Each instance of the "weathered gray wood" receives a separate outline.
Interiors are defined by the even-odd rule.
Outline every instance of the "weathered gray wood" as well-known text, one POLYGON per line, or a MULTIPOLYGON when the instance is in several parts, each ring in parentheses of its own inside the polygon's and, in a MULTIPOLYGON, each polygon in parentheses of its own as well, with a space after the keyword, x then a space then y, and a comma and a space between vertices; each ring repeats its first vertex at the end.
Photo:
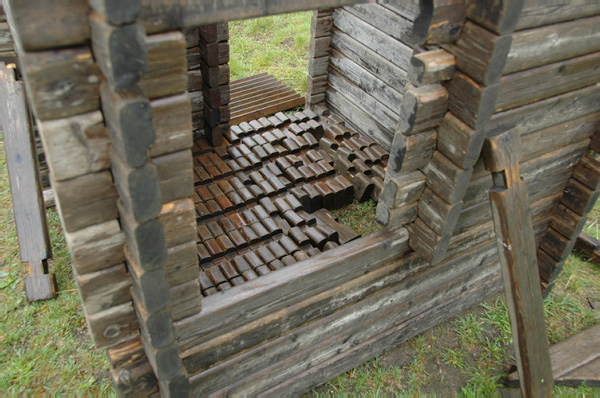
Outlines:
POLYGON ((491 136, 518 127, 521 136, 536 131, 587 115, 597 112, 600 102, 600 84, 596 83, 587 87, 516 108, 507 111, 495 113, 486 127, 486 135, 491 136))
POLYGON ((446 256, 447 251, 451 238, 451 234, 447 234, 442 236, 433 231, 422 219, 417 218, 415 222, 409 226, 410 234, 410 247, 428 262, 433 265, 438 264, 443 261, 446 256))
POLYGON ((134 283, 132 291, 134 307, 138 318, 142 335, 151 346, 158 349, 166 347, 170 345, 174 342, 175 337, 172 319, 168 308, 164 309, 165 305, 170 305, 170 294, 168 288, 164 282, 164 271, 161 269, 139 275, 160 273, 163 272, 162 279, 162 283, 159 288, 157 283, 147 283, 151 279, 160 280, 160 275, 154 275, 150 276, 144 281, 137 282, 134 275, 134 283), (152 311, 146 308, 143 302, 136 299, 145 292, 138 290, 137 286, 147 286, 148 297, 152 297, 152 287, 156 288, 156 297, 167 297, 163 305, 163 309, 152 311), (166 288, 166 295, 162 294, 166 288))
POLYGON ((600 4, 595 2, 572 0, 556 0, 550 1, 528 0, 524 0, 523 8, 515 30, 520 30, 580 18, 593 15, 600 13, 600 4))
POLYGON ((9 20, 18 34, 20 45, 26 51, 37 51, 46 49, 76 45, 85 43, 90 37, 88 16, 89 10, 88 2, 84 0, 61 0, 54 2, 48 2, 44 0, 27 1, 7 0, 5 4, 5 11, 9 20), (43 19, 46 23, 40 24, 43 19))
POLYGON ((411 47, 414 45, 413 32, 412 34, 413 22, 390 10, 381 5, 375 4, 369 4, 367 5, 357 5, 345 7, 344 10, 356 16, 379 30, 411 47))
POLYGON ((118 0, 89 0, 90 6, 106 20, 113 25, 121 25, 134 22, 141 11, 141 0, 136 0, 123 2, 118 0))
POLYGON ((304 0, 293 2, 281 0, 263 0, 259 1, 237 0, 227 4, 208 3, 200 1, 188 1, 184 3, 161 0, 142 0, 142 10, 140 18, 143 22, 147 32, 160 32, 242 19, 317 9, 325 9, 369 1, 345 0, 304 0))
POLYGON ((143 360, 131 363, 127 363, 120 367, 110 370, 111 377, 113 381, 113 386, 119 396, 131 396, 137 394, 151 395, 157 391, 157 381, 153 371, 145 355, 143 360))
POLYGON ((569 169, 579 162, 583 154, 587 149, 590 141, 586 139, 569 145, 564 146, 531 159, 521 164, 521 176, 527 181, 535 180, 543 177, 553 172, 557 172, 561 170, 569 169))
POLYGON ((420 13, 414 21, 413 35, 416 43, 422 45, 430 45, 450 43, 456 40, 460 34, 461 30, 466 18, 466 2, 462 0, 434 0, 430 2, 420 2, 420 13))
POLYGON ((435 130, 430 130, 409 136, 405 136, 400 133, 395 133, 390 152, 390 157, 388 161, 387 173, 391 177, 397 177, 405 173, 425 168, 429 163, 434 153, 437 140, 437 135, 435 130))
POLYGON ((475 2, 467 4, 467 16, 481 25, 501 35, 510 34, 515 28, 518 22, 525 0, 509 0, 498 3, 490 0, 485 0, 480 2, 475 2))
POLYGON ((99 66, 110 85, 116 90, 121 90, 129 88, 136 84, 148 67, 145 34, 141 25, 137 24, 118 26, 111 25, 96 13, 92 13, 90 17, 92 45, 94 56, 99 66))
POLYGON ((330 60, 330 65, 335 67, 335 72, 349 80, 361 89, 364 90, 367 95, 371 96, 377 100, 391 111, 392 119, 397 122, 399 112, 399 108, 403 97, 401 92, 391 87, 377 76, 371 73, 343 54, 336 50, 333 50, 330 60))
POLYGON ((571 58, 600 50, 600 15, 534 29, 517 32, 513 35, 512 45, 507 58, 504 74, 507 74, 571 58))
POLYGON ((157 171, 160 190, 163 204, 179 199, 192 196, 194 184, 193 157, 190 150, 181 151, 153 158, 152 162, 155 166, 157 171))
POLYGON ((90 49, 86 47, 75 47, 67 49, 36 52, 20 52, 19 57, 21 61, 22 72, 25 76, 28 96, 36 117, 41 120, 56 119, 95 111, 100 108, 100 100, 99 89, 101 73, 92 56, 90 49))
POLYGON ((409 135, 414 134, 436 127, 441 123, 448 108, 449 99, 448 93, 445 88, 438 84, 432 84, 420 87, 408 86, 404 94, 400 112, 400 118, 398 122, 398 130, 405 135, 409 135))
POLYGON ((575 166, 573 174, 573 178, 593 190, 598 190, 600 187, 600 161, 592 156, 587 155, 587 156, 582 157, 581 161, 575 166))
MULTIPOLYGON (((414 294, 419 294, 419 299, 409 303, 406 297, 407 291, 399 292, 396 288, 375 295, 371 298, 358 303, 310 325, 305 326, 301 331, 312 337, 308 340, 298 339, 293 344, 306 346, 304 349, 298 349, 292 356, 281 356, 281 360, 276 363, 267 363, 267 367, 236 382, 223 390, 233 394, 239 393, 244 389, 258 392, 275 384, 287 381, 290 377, 311 369, 315 364, 335 357, 342 352, 353 351, 352 347, 363 344, 374 336, 381 337, 380 333, 401 328, 404 323, 423 320, 418 314, 428 314, 429 310, 443 303, 444 299, 451 301, 450 297, 454 297, 461 282, 470 285, 475 281, 481 282, 490 272, 490 268, 497 272, 496 267, 483 267, 483 272, 479 273, 465 271, 465 275, 458 276, 450 283, 441 282, 432 277, 428 282, 430 291, 418 289, 414 294), (363 322, 357 322, 351 317, 357 313, 362 313, 363 322), (447 295, 431 292, 446 287, 448 291, 447 295), (398 292, 392 296, 392 291, 398 292)), ((292 344, 288 337, 268 345, 275 348, 280 345, 292 344)), ((442 271, 438 268, 429 272, 429 275, 437 275, 442 271)), ((466 266, 473 267, 472 263, 468 262, 466 266)), ((300 330, 291 336, 298 335, 300 330)))
POLYGON ((463 168, 473 167, 479 158, 485 137, 485 130, 473 130, 461 121, 450 112, 447 112, 442 123, 437 130, 437 149, 455 164, 463 168))
POLYGON ((148 271, 156 269, 163 266, 167 257, 167 250, 163 224, 154 219, 141 223, 137 222, 128 211, 124 208, 123 204, 119 201, 119 212, 121 224, 124 233, 127 239, 127 244, 133 256, 142 268, 148 271))
POLYGON ((512 41, 512 35, 499 36, 491 32, 477 24, 469 21, 465 25, 461 35, 456 43, 447 47, 456 57, 456 64, 457 68, 482 85, 491 85, 497 83, 501 78, 512 41))
MULTIPOLYGON (((130 302, 93 314, 86 314, 87 326, 96 349, 108 348, 129 340, 133 338, 139 334, 139 326, 132 303, 130 302)), ((84 307, 84 313, 87 308, 84 307)))
POLYGON ((427 167, 425 173, 427 177, 427 186, 429 187, 448 203, 453 204, 461 201, 465 194, 472 176, 473 168, 463 169, 457 166, 440 152, 436 151, 433 156, 431 162, 427 167))
POLYGON ((115 151, 111 151, 111 162, 113 175, 120 199, 127 210, 136 221, 140 223, 153 219, 160 213, 162 201, 159 185, 157 168, 149 161, 141 167, 134 168, 129 166, 115 151))
POLYGON ((96 173, 88 174, 68 180, 59 182, 53 181, 53 186, 64 229, 68 232, 73 232, 86 227, 115 219, 117 216, 117 210, 116 203, 118 196, 117 191, 114 186, 111 173, 107 170, 96 173))
POLYGON ((163 267, 166 273, 166 278, 167 284, 171 287, 177 286, 191 280, 197 280, 199 272, 198 259, 198 251, 196 247, 196 238, 194 240, 178 246, 170 247, 168 251, 167 259, 163 267))
POLYGON ((526 161, 535 157, 539 156, 556 148, 564 147, 588 138, 596 131, 600 128, 600 114, 594 113, 580 118, 568 121, 528 134, 521 136, 522 161, 526 161))
POLYGON ((151 101, 152 115, 152 123, 154 130, 155 138, 155 142, 150 151, 150 156, 155 157, 191 148, 193 143, 193 139, 190 98, 186 93, 176 96, 163 98, 151 101))
POLYGON ((332 35, 332 47, 379 79, 386 83, 392 88, 401 93, 408 81, 406 70, 401 68, 392 61, 388 60, 375 52, 367 45, 362 44, 353 37, 345 33, 335 29, 332 35))
POLYGON ((413 22, 419 12, 419 0, 410 0, 406 1, 402 0, 380 0, 377 2, 384 7, 413 22))
POLYGON ((117 220, 112 220, 107 222, 76 231, 72 233, 65 232, 65 236, 67 244, 74 267, 80 276, 88 273, 102 270, 115 265, 123 263, 125 260, 123 249, 125 242, 125 237, 117 220))
POLYGON ((164 226, 165 238, 167 247, 172 247, 181 245, 196 239, 197 236, 195 214, 195 208, 193 200, 189 198, 185 198, 164 204, 158 219, 164 226))
POLYGON ((104 83, 101 88, 104 117, 110 133, 113 148, 127 164, 133 167, 140 167, 146 163, 148 151, 155 140, 155 134, 152 122, 152 110, 149 102, 139 88, 135 86, 127 90, 113 91, 108 84, 104 83))
POLYGON ((431 229, 441 236, 452 234, 463 207, 463 202, 460 201, 451 205, 446 202, 429 188, 427 188, 419 200, 418 205, 418 217, 424 221, 427 225, 431 229))
POLYGON ((254 320, 261 316, 285 307, 289 303, 297 302, 305 298, 326 290, 331 286, 347 281, 369 269, 374 269, 407 250, 407 231, 401 228, 380 233, 376 233, 349 243, 342 248, 331 250, 318 257, 305 262, 286 267, 282 270, 266 275, 255 281, 250 281, 238 287, 236 292, 225 292, 217 297, 208 297, 203 300, 203 311, 199 315, 177 323, 176 327, 179 344, 183 349, 191 347, 234 328, 241 324, 254 320), (285 299, 281 299, 282 289, 294 288, 295 294, 285 299), (233 313, 240 314, 240 308, 248 308, 242 312, 247 316, 241 318, 231 318, 233 313), (298 278, 296 271, 302 266, 304 277, 298 278), (344 274, 337 271, 338 267, 344 267, 344 274), (312 282, 317 279, 321 282, 318 285, 312 282), (370 262, 362 261, 368 257, 370 262), (289 280, 294 280, 290 286, 289 280), (274 300, 275 296, 280 298, 274 300))
POLYGON ((377 29, 345 10, 338 8, 333 15, 334 27, 352 37, 379 55, 392 62, 405 71, 409 69, 409 62, 412 55, 412 48, 377 29))
POLYGON ((477 130, 487 125, 494 112, 495 105, 499 89, 499 85, 482 86, 463 73, 457 72, 448 85, 448 109, 456 116, 473 129, 477 130))
POLYGON ((491 208, 488 201, 485 201, 467 208, 462 209, 452 233, 456 235, 463 233, 477 226, 485 224, 492 220, 491 208))
POLYGON ((185 38, 181 32, 169 32, 162 34, 153 35, 145 37, 145 41, 147 48, 147 58, 148 68, 139 81, 139 86, 146 96, 151 99, 160 98, 180 94, 186 91, 188 82, 185 38))
POLYGON ((389 208, 395 208, 417 201, 420 197, 425 187, 425 183, 426 177, 422 172, 418 171, 405 173, 395 177, 386 178, 383 192, 379 199, 389 208))
MULTIPOLYGON (((393 132, 398 122, 398 114, 388 107, 388 104, 383 104, 375 99, 369 94, 370 90, 366 90, 354 84, 343 76, 338 70, 331 68, 328 75, 328 83, 330 87, 336 91, 341 93, 350 101, 366 111, 387 131, 393 132)), ((399 103, 394 105, 398 107, 399 103)))
POLYGON ((550 396, 553 389, 553 379, 545 327, 540 283, 537 268, 534 236, 527 194, 526 184, 520 180, 518 163, 520 150, 518 133, 512 132, 501 136, 495 141, 494 150, 484 152, 487 169, 494 172, 503 170, 503 182, 495 181, 495 186, 490 192, 490 197, 504 282, 519 373, 521 378, 521 390, 525 396, 550 396))
POLYGON ((418 212, 418 204, 415 202, 393 208, 388 206, 382 202, 380 202, 377 207, 376 213, 377 221, 381 224, 388 227, 400 227, 408 224, 412 222, 417 218, 418 212))
POLYGON ((24 262, 29 263, 31 276, 39 276, 43 285, 39 285, 40 289, 30 289, 35 295, 28 294, 28 299, 46 299, 54 297, 53 284, 48 280, 49 276, 44 276, 42 261, 51 256, 51 250, 38 170, 33 133, 30 123, 30 117, 22 83, 15 80, 15 69, 7 68, 0 62, 0 92, 3 98, 0 108, 0 118, 2 125, 7 166, 19 246, 20 259, 24 262))
POLYGON ((411 66, 408 75, 409 80, 414 84, 424 85, 449 80, 454 76, 456 65, 456 59, 454 55, 442 49, 438 49, 416 54, 411 58, 411 66))
POLYGON ((73 270, 80 296, 87 313, 94 314, 131 301, 130 287, 132 282, 127 272, 124 264, 118 264, 95 272, 79 275, 75 266, 73 270))
MULTIPOLYGON (((385 314, 389 316, 387 325, 380 325, 384 328, 390 327, 404 319, 410 319, 410 308, 413 304, 407 304, 411 296, 422 295, 423 300, 414 300, 416 313, 420 312, 416 308, 428 308, 437 302, 435 290, 444 282, 438 277, 446 270, 450 270, 452 277, 461 280, 472 271, 477 259, 486 264, 495 257, 488 244, 487 250, 466 256, 452 268, 449 263, 432 270, 425 262, 414 255, 393 263, 339 286, 335 291, 329 291, 297 304, 288 311, 282 311, 268 318, 265 330, 269 333, 279 320, 290 333, 271 341, 265 337, 260 336, 259 324, 251 325, 254 329, 253 338, 266 343, 218 365, 211 369, 192 377, 192 384, 207 392, 214 391, 244 376, 250 379, 270 370, 274 360, 280 359, 287 363, 291 362, 287 358, 294 358, 294 354, 329 341, 331 336, 355 328, 371 319, 378 319, 385 314), (326 309, 326 315, 312 323, 302 319, 302 308, 310 314, 316 313, 320 308, 326 309), (425 283, 410 294, 407 287, 414 277, 425 283), (371 286, 376 286, 378 282, 383 287, 370 297, 365 296, 371 286), (361 312, 361 321, 357 323, 351 317, 361 312), (292 329, 295 323, 306 323, 301 329, 292 329), (344 308, 342 303, 356 303, 344 308), (400 309, 397 313, 392 310, 400 309)), ((196 356, 195 368, 206 369, 207 365, 214 362, 206 359, 199 353, 212 351, 212 355, 219 355, 215 348, 226 346, 225 335, 193 350, 196 356)), ((234 344, 251 347, 253 343, 241 338, 232 338, 226 339, 234 344)), ((251 329, 235 333, 240 336, 250 335, 251 329)), ((368 330, 356 336, 371 336, 368 330)), ((307 367, 300 361, 295 362, 300 367, 307 367)))
POLYGON ((338 114, 344 116, 355 130, 365 134, 376 141, 380 145, 384 148, 390 148, 392 140, 392 134, 380 125, 366 113, 364 109, 357 107, 359 106, 348 99, 341 93, 328 86, 326 93, 327 103, 336 110, 339 110, 338 114))
POLYGON ((41 121, 37 123, 44 146, 46 160, 54 181, 60 181, 108 169, 110 165, 108 150, 110 144, 109 131, 105 128, 101 112, 95 112, 61 119, 41 121))
POLYGON ((511 74, 503 77, 500 83, 500 89, 497 100, 495 110, 500 111, 516 107, 587 86, 600 80, 600 68, 596 68, 600 61, 600 52, 590 54, 543 66, 537 68, 511 74))

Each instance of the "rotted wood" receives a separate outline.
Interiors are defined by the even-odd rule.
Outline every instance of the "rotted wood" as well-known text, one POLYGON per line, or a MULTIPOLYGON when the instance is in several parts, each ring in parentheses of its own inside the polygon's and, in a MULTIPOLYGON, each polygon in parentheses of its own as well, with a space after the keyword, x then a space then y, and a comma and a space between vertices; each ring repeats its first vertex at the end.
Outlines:
POLYGON ((141 77, 148 67, 147 60, 147 49, 145 35, 142 25, 136 24, 117 26, 111 25, 95 12, 90 15, 92 47, 96 61, 110 85, 116 90, 121 90, 129 88, 138 83, 141 77))
POLYGON ((512 131, 486 140, 484 148, 484 159, 487 169, 494 173, 494 188, 490 191, 490 195, 499 251, 517 361, 523 395, 528 397, 551 396, 553 389, 553 379, 545 325, 533 230, 525 183, 521 181, 519 173, 520 146, 518 132, 512 131))
POLYGON ((466 18, 466 2, 462 0, 435 0, 431 2, 419 2, 419 14, 414 21, 413 34, 416 44, 425 45, 430 45, 450 43, 456 40, 460 34, 461 30, 466 18))
POLYGON ((456 65, 456 60, 454 55, 442 49, 438 49, 415 54, 411 59, 411 67, 407 74, 411 82, 421 85, 437 83, 443 81, 449 80, 454 76, 456 65))
POLYGON ((48 274, 45 260, 52 257, 42 193, 30 116, 22 82, 15 81, 15 69, 5 67, 4 63, 0 63, 0 89, 3 99, 0 105, 0 112, 11 192, 21 260, 29 265, 29 276, 25 281, 26 296, 29 301, 46 300, 56 296, 56 282, 53 274, 48 274))
POLYGON ((438 84, 433 84, 416 88, 411 86, 407 88, 404 94, 398 124, 398 128, 403 134, 408 135, 414 134, 436 127, 441 123, 448 108, 448 93, 445 88, 438 84))

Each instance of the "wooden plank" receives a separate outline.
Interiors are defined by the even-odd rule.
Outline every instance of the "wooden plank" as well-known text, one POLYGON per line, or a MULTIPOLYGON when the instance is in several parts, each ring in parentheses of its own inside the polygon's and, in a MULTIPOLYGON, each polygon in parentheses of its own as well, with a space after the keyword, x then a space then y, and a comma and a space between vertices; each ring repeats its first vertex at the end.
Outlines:
POLYGON ((460 34, 461 30, 466 18, 466 2, 462 0, 435 0, 430 4, 421 6, 419 14, 414 21, 413 33, 416 44, 425 45, 434 45, 454 42, 460 34))
POLYGON ((404 94, 400 112, 400 118, 398 122, 398 131, 406 135, 414 134, 437 127, 441 123, 448 108, 449 100, 448 91, 439 84, 433 84, 419 87, 407 86, 404 94))
POLYGON ((117 264, 117 265, 98 271, 78 276, 76 268, 73 269, 81 299, 88 315, 94 314, 131 301, 130 287, 132 283, 124 264, 117 264))
POLYGON ((184 244, 197 238, 195 214, 195 207, 191 198, 185 198, 164 204, 158 219, 164 226, 165 238, 167 247, 172 247, 184 244))
POLYGON ((185 38, 181 32, 170 32, 162 34, 147 36, 145 40, 147 48, 147 58, 148 68, 139 81, 139 86, 146 96, 151 99, 160 98, 180 94, 186 91, 188 82, 187 73, 186 48, 185 38))
POLYGON ((302 263, 286 267, 278 272, 269 274, 256 281, 250 281, 238 288, 236 293, 224 292, 216 300, 209 297, 203 300, 203 310, 201 314, 176 324, 179 345, 183 349, 191 347, 259 317, 316 294, 365 272, 369 269, 375 269, 389 260, 390 256, 394 257, 407 250, 407 231, 401 228, 381 233, 376 233, 349 243, 342 248, 328 251, 322 255, 302 263), (294 295, 283 299, 273 300, 273 294, 281 298, 282 289, 294 289, 294 295), (233 313, 247 315, 241 318, 231 318, 233 313), (337 272, 338 267, 344 267, 345 273, 337 272), (367 264, 363 260, 367 257, 371 259, 367 264), (317 285, 312 282, 317 279, 321 282, 317 285), (296 273, 302 268, 301 277, 296 273), (240 308, 248 308, 240 313, 240 308), (376 262, 371 260, 377 258, 376 262))
MULTIPOLYGON (((276 339, 262 339, 263 343, 230 358, 225 357, 219 364, 192 377, 192 383, 205 393, 209 393, 243 378, 251 379, 269 370, 272 364, 279 359, 287 363, 299 353, 313 346, 330 341, 330 337, 351 329, 358 329, 359 325, 370 324, 369 319, 379 319, 384 313, 389 315, 387 327, 411 318, 410 307, 418 312, 418 308, 434 306, 437 299, 439 285, 445 283, 438 277, 445 271, 449 271, 448 280, 456 278, 460 279, 472 271, 477 259, 486 264, 497 255, 489 249, 463 257, 453 268, 449 263, 433 269, 422 260, 413 255, 341 285, 333 291, 324 292, 317 297, 310 298, 286 311, 275 313, 266 319, 267 327, 281 318, 287 329, 290 322, 298 322, 299 310, 306 307, 312 314, 323 306, 327 312, 313 322, 304 322, 301 328, 292 329, 276 339), (410 294, 406 286, 415 278, 424 283, 410 294), (369 297, 365 295, 369 287, 381 282, 381 288, 369 297), (358 323, 352 316, 358 313, 364 314, 358 323), (349 305, 342 307, 336 305, 336 298, 349 305), (408 304, 411 295, 420 297, 408 304), (393 309, 399 309, 393 316, 393 309), (333 305, 333 310, 329 309, 333 305)), ((214 351, 225 336, 209 342, 214 351)), ((236 345, 245 343, 239 338, 233 340, 236 345)), ((198 351, 209 348, 208 343, 198 351)), ((301 361, 296 361, 297 365, 304 366, 301 361)), ((258 328, 260 324, 256 323, 251 327, 258 328)), ((199 354, 197 360, 204 361, 199 354)), ((369 331, 364 331, 366 336, 370 335, 369 331)), ((240 337, 246 331, 240 331, 240 337)))
POLYGON ((253 82, 257 80, 261 80, 269 76, 268 72, 264 72, 262 73, 235 80, 230 83, 232 90, 237 87, 249 83, 253 82))
POLYGON ((443 199, 450 204, 454 204, 462 200, 465 194, 471 179, 473 168, 462 169, 456 165, 439 151, 435 151, 432 160, 426 169, 427 185, 443 199))
POLYGON ((92 173, 108 169, 110 165, 108 150, 110 143, 108 131, 104 125, 102 114, 98 112, 85 114, 61 119, 42 121, 37 122, 44 148, 47 163, 54 180, 61 181, 77 177, 85 174, 92 173))
POLYGON ((1 62, 0 67, 0 91, 4 100, 0 106, 0 118, 3 130, 4 144, 12 202, 18 239, 20 256, 21 260, 29 265, 29 277, 25 280, 26 296, 29 301, 45 300, 56 296, 56 283, 53 275, 44 273, 46 265, 42 262, 51 256, 51 250, 38 168, 32 127, 24 90, 23 83, 15 81, 15 69, 7 68, 1 62))
POLYGON ((542 129, 597 112, 600 108, 600 82, 587 87, 516 108, 506 111, 494 114, 485 128, 487 136, 492 136, 518 127, 522 136, 542 129))
POLYGON ((561 147, 553 151, 546 153, 522 163, 521 166, 521 176, 527 181, 531 181, 542 178, 546 175, 560 170, 569 169, 579 162, 583 154, 587 149, 590 141, 586 139, 572 144, 561 147))
POLYGON ((126 3, 121 2, 115 3, 109 0, 89 0, 90 6, 106 20, 113 25, 122 25, 135 22, 136 19, 141 9, 141 5, 139 1, 128 2, 126 3))
POLYGON ((284 0, 264 0, 258 1, 236 0, 226 4, 207 3, 202 1, 188 1, 184 3, 167 0, 142 0, 142 10, 140 17, 148 33, 180 29, 236 20, 309 10, 333 8, 357 3, 366 2, 355 0, 303 0, 292 3, 284 0))
POLYGON ((373 119, 361 108, 348 99, 342 94, 330 87, 327 88, 326 97, 328 103, 339 115, 343 115, 356 130, 375 140, 380 145, 384 148, 390 148, 393 136, 390 132, 383 128, 378 122, 373 119))
POLYGON ((539 28, 517 32, 513 36, 512 45, 507 58, 504 74, 507 74, 579 56, 600 50, 600 16, 589 17, 539 28))
POLYGON ((244 110, 243 113, 232 115, 230 121, 230 125, 238 124, 244 121, 252 120, 281 111, 300 107, 304 104, 305 100, 296 93, 282 98, 271 100, 262 104, 262 106, 249 110, 244 110))
POLYGON ((547 2, 542 2, 535 0, 524 0, 523 8, 516 27, 516 30, 526 29, 581 18, 593 15, 600 13, 600 4, 594 2, 571 0, 555 0, 547 2))
MULTIPOLYGON (((293 355, 287 356, 263 369, 240 380, 233 380, 232 384, 219 392, 238 393, 244 388, 248 391, 256 393, 276 384, 285 382, 287 389, 293 384, 287 381, 298 382, 291 377, 305 372, 321 362, 334 358, 342 352, 352 352, 354 347, 368 341, 374 336, 381 337, 380 333, 390 328, 394 329, 405 323, 410 323, 416 317, 420 322, 425 320, 418 315, 426 314, 434 308, 443 307, 443 299, 450 301, 456 295, 458 286, 462 283, 471 286, 473 279, 482 283, 481 273, 468 273, 442 285, 448 289, 447 295, 438 293, 436 289, 443 289, 433 277, 427 282, 431 289, 416 292, 418 300, 407 302, 404 293, 395 298, 392 294, 396 289, 381 292, 370 299, 362 301, 300 330, 295 335, 302 331, 313 338, 307 342, 298 336, 296 345, 307 345, 307 348, 297 350, 293 355), (351 317, 357 313, 363 313, 362 322, 356 322, 356 318, 351 317)), ((482 267, 484 275, 490 272, 490 267, 482 267)), ((269 348, 285 342, 276 340, 269 348)), ((435 270, 431 274, 435 275, 440 270, 435 270)))
POLYGON ((352 37, 375 52, 389 61, 392 62, 405 71, 409 70, 409 62, 412 55, 412 48, 396 40, 387 34, 382 32, 348 12, 342 9, 336 9, 333 15, 334 27, 352 37))
MULTIPOLYGON (((139 325, 132 303, 129 302, 98 313, 86 315, 88 329, 96 349, 109 348, 131 339, 139 334, 139 325)), ((84 306, 84 313, 86 309, 84 306)))
POLYGON ((112 175, 108 170, 100 172, 88 174, 72 179, 59 182, 54 180, 53 185, 57 203, 60 210, 61 220, 64 228, 66 232, 73 232, 92 225, 98 224, 112 220, 117 217, 117 211, 116 202, 118 198, 118 194, 113 183, 112 175))
POLYGON ((511 326, 521 384, 521 390, 525 396, 550 396, 553 390, 553 379, 547 340, 538 272, 533 230, 528 201, 526 184, 520 180, 518 162, 520 150, 519 137, 517 132, 496 137, 487 145, 484 153, 487 169, 494 172, 503 170, 503 179, 495 179, 495 186, 490 192, 490 199, 497 237, 497 242, 511 322, 511 326))
POLYGON ((600 80, 600 68, 596 68, 600 61, 600 52, 594 53, 504 76, 500 82, 500 88, 495 108, 495 112, 506 110, 587 86, 600 80))
POLYGON ((477 130, 484 127, 492 117, 499 89, 499 85, 482 86, 468 76, 458 71, 448 85, 448 109, 456 116, 473 129, 477 130))
POLYGON ((447 112, 442 123, 437 130, 437 144, 438 150, 455 164, 465 169, 474 166, 479 158, 485 137, 485 131, 481 130, 475 131, 462 122, 450 112, 447 112))
POLYGON ((394 12, 410 21, 414 21, 417 16, 419 12, 419 0, 410 0, 406 1, 402 0, 384 0, 379 2, 382 6, 394 12))
POLYGON ((390 10, 379 4, 370 4, 366 5, 357 5, 345 7, 344 10, 356 16, 377 29, 411 47, 414 45, 413 30, 413 22, 390 10))
POLYGON ((155 157, 191 148, 193 143, 192 120, 190 116, 191 112, 191 104, 188 95, 184 93, 176 96, 163 98, 151 101, 152 115, 152 123, 155 134, 155 143, 150 150, 150 156, 155 157))
POLYGON ((509 34, 514 30, 519 19, 523 4, 527 0, 511 0, 500 2, 495 2, 491 0, 482 0, 484 1, 469 3, 467 6, 467 14, 468 18, 489 29, 501 35, 509 34))
POLYGON ((43 0, 37 0, 24 2, 17 0, 8 0, 5 5, 6 14, 13 27, 18 33, 20 45, 26 51, 37 51, 60 47, 66 47, 85 43, 90 38, 88 15, 90 10, 87 0, 60 0, 51 3, 43 0), (40 21, 46 22, 40 25, 40 21))
POLYGON ((93 12, 90 16, 92 47, 95 59, 111 87, 116 90, 128 89, 137 83, 147 68, 147 49, 143 27, 139 24, 133 24, 122 26, 114 26, 105 21, 99 14, 93 12))
POLYGON ((330 65, 334 67, 337 73, 345 78, 390 109, 397 119, 399 111, 397 110, 402 102, 403 95, 400 91, 390 86, 376 75, 371 73, 340 52, 334 49, 330 61, 330 65))
POLYGON ((356 64, 363 68, 379 79, 386 83, 393 89, 401 93, 403 92, 404 87, 408 81, 406 70, 401 68, 393 62, 388 60, 375 52, 367 45, 361 43, 351 36, 335 28, 332 35, 332 47, 337 50, 356 64))
POLYGON ((101 72, 94 60, 90 49, 86 47, 76 47, 67 49, 38 52, 23 52, 19 53, 22 71, 25 77, 29 100, 37 118, 41 120, 57 119, 95 111, 100 108, 100 100, 99 89, 101 72))
POLYGON ((156 167, 158 178, 160 191, 163 204, 176 200, 192 196, 194 183, 193 160, 190 149, 153 158, 152 162, 156 167))
POLYGON ((408 172, 412 172, 420 169, 424 171, 426 167, 430 162, 432 157, 435 152, 437 140, 437 135, 435 130, 430 130, 409 136, 405 136, 400 133, 395 133, 390 152, 390 158, 388 162, 387 174, 392 178, 396 178, 408 172))

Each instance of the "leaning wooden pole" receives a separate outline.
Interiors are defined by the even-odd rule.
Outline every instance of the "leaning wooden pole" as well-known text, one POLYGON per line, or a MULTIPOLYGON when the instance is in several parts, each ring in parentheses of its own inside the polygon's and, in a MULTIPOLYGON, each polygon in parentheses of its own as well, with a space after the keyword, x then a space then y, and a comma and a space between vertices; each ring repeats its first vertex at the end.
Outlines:
POLYGON ((484 160, 486 168, 493 173, 494 185, 490 192, 490 198, 510 319, 522 392, 524 397, 551 397, 554 384, 544 318, 542 298, 536 258, 536 249, 526 183, 521 180, 519 168, 520 146, 518 131, 512 130, 486 140, 484 147, 484 160))

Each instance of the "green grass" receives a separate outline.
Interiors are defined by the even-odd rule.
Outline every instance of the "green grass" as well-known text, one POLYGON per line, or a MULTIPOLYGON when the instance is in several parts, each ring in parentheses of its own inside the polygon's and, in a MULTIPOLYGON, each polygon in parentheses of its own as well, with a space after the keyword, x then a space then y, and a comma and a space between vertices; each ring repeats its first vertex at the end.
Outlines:
POLYGON ((230 59, 231 79, 235 80, 260 73, 267 72, 287 84, 293 89, 302 95, 306 93, 310 31, 311 12, 304 12, 233 22, 229 23, 230 35, 230 46, 231 54, 230 59))

